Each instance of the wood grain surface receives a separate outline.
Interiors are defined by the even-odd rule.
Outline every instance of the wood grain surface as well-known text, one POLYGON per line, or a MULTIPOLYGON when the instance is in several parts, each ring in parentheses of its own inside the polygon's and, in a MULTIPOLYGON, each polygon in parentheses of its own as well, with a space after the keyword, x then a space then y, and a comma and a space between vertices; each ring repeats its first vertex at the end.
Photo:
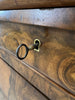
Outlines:
POLYGON ((16 23, 31 24, 36 25, 47 26, 59 28, 64 29, 71 30, 75 30, 75 7, 70 7, 72 8, 60 8, 46 9, 38 9, 24 10, 19 10, 15 11, 17 10, 4 11, 0 11, 0 20, 7 21, 16 22, 16 23))
POLYGON ((8 9, 21 9, 25 8, 23 9, 28 8, 40 8, 45 7, 43 8, 48 7, 60 7, 64 6, 62 7, 67 6, 75 6, 75 0, 0 0, 0 8, 1 10, 5 9, 3 10, 8 9))
MULTIPOLYGON (((3 22, 0 22, 0 31, 1 29, 0 38, 0 43, 1 47, 3 47, 9 50, 14 54, 16 53, 16 48, 17 48, 19 44, 24 43, 28 45, 26 46, 31 46, 29 45, 33 44, 34 39, 38 38, 39 39, 42 41, 42 45, 40 49, 40 52, 30 51, 26 59, 23 60, 23 62, 24 62, 31 66, 31 68, 35 69, 36 71, 41 73, 43 75, 48 79, 50 79, 46 82, 50 82, 48 81, 54 82, 49 85, 56 84, 56 88, 58 87, 62 89, 63 91, 63 89, 70 94, 70 95, 75 96, 75 60, 75 31, 70 31, 54 28, 44 27, 36 26, 26 25, 3 22)), ((13 57, 5 52, 3 52, 3 54, 1 49, 2 56, 1 54, 2 58, 3 58, 19 72, 25 77, 33 84, 43 92, 50 98, 50 97, 54 99, 52 100, 56 100, 53 98, 57 98, 55 99, 58 100, 58 95, 59 93, 56 94, 56 96, 49 94, 48 89, 46 92, 45 88, 46 89, 48 85, 46 86, 41 84, 45 84, 42 79, 42 83, 38 83, 39 81, 39 79, 34 75, 31 76, 31 74, 32 72, 29 73, 29 70, 24 72, 24 66, 25 65, 20 65, 20 62, 17 63, 17 61, 13 59, 13 57), (21 68, 23 69, 21 70, 20 68, 21 68), (34 78, 31 77, 35 76, 34 77, 34 78), (17 66, 21 66, 19 67, 17 66), (21 67, 23 66, 23 68, 21 67), (30 77, 28 76, 30 75, 30 77), (29 80, 28 78, 29 77, 29 80)), ((62 100, 62 97, 60 96, 61 99, 59 100, 62 100)), ((23 49, 22 52, 23 53, 24 53, 23 49)), ((40 78, 40 75, 39 76, 40 78)), ((45 82, 45 79, 44 80, 45 82)), ((49 90, 49 87, 48 88, 49 90)))
POLYGON ((12 69, 11 69, 9 65, 7 64, 0 58, 0 100, 49 100, 44 96, 31 85, 22 77, 16 72, 12 69))
POLYGON ((75 100, 75 95, 72 94, 68 91, 61 87, 59 86, 61 85, 56 84, 56 83, 49 79, 48 78, 48 77, 41 73, 25 63, 19 60, 9 51, 1 47, 0 46, 0 51, 1 57, 4 61, 5 62, 9 63, 9 64, 11 67, 12 68, 18 72, 18 74, 19 74, 25 78, 35 87, 45 95, 46 95, 46 97, 50 100, 64 100, 62 99, 67 100, 75 100))

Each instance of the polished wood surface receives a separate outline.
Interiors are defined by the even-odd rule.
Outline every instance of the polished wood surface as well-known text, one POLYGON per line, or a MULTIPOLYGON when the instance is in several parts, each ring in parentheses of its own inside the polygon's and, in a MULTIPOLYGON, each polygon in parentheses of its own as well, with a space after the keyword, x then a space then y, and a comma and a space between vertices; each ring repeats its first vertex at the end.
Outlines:
POLYGON ((56 7, 69 6, 75 6, 75 0, 0 0, 0 8, 1 10, 6 9, 17 9, 30 8, 36 8, 49 7, 56 7))
POLYGON ((13 68, 15 70, 22 76, 29 81, 32 85, 36 87, 36 89, 40 90, 45 96, 46 94, 46 97, 50 100, 64 100, 62 99, 67 100, 75 100, 75 95, 72 94, 68 91, 61 87, 59 87, 61 86, 57 84, 51 80, 46 76, 33 68, 25 63, 20 61, 21 60, 19 60, 9 51, 1 47, 0 48, 1 59, 2 57, 4 61, 6 61, 10 66, 11 64, 11 68, 13 68))
POLYGON ((16 23, 31 24, 36 25, 47 26, 59 28, 64 29, 71 30, 75 30, 75 7, 70 7, 72 8, 60 8, 46 9, 38 9, 24 10, 19 10, 15 11, 17 10, 4 11, 0 11, 0 20, 7 21, 16 22, 16 23))
MULTIPOLYGON (((75 97, 75 59, 75 31, 72 31, 60 29, 47 27, 34 26, 28 25, 17 24, 5 22, 0 22, 0 31, 1 29, 0 38, 0 44, 1 48, 4 47, 4 48, 10 50, 14 55, 16 52, 16 48, 17 48, 19 44, 24 43, 28 45, 26 46, 31 46, 29 45, 33 44, 34 39, 38 38, 39 39, 42 41, 42 45, 40 49, 40 52, 30 51, 27 57, 27 58, 20 62, 17 58, 12 55, 8 52, 2 50, 0 51, 1 55, 2 58, 6 61, 16 70, 20 73, 42 92, 47 96, 53 100, 55 100, 54 98, 56 98, 56 100, 59 100, 58 97, 62 100, 62 97, 68 99, 69 99, 67 95, 69 94, 70 96, 75 97), (26 63, 32 67, 25 67, 24 63, 26 63), (53 92, 52 93, 50 92, 51 90, 51 88, 53 92), (55 91, 59 91, 58 92, 54 92, 55 91), (20 63, 22 62, 23 64, 20 63), (60 93, 60 97, 59 94, 59 93, 60 93), (61 95, 64 94, 63 96, 61 95), (32 68, 32 72, 31 70, 32 68), (55 95, 56 93, 56 97, 55 95), (66 93, 66 97, 65 95, 66 93), (53 96, 52 94, 53 93, 53 96)), ((23 53, 24 53, 23 49, 22 52, 23 53)))
POLYGON ((49 100, 36 89, 30 84, 22 77, 15 71, 14 70, 10 68, 11 67, 0 58, 0 100, 49 100))

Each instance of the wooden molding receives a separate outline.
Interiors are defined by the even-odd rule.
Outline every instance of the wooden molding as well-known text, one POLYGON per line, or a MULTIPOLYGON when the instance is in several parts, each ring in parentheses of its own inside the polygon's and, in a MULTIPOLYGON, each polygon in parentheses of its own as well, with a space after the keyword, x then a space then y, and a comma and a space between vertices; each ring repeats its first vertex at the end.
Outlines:
POLYGON ((71 30, 75 30, 75 6, 73 9, 73 7, 71 8, 61 8, 47 9, 42 10, 38 9, 25 10, 21 10, 15 11, 17 10, 4 11, 0 11, 0 20, 5 21, 13 22, 17 23, 30 24, 43 26, 54 27, 62 29, 71 30))
POLYGON ((60 7, 64 6, 62 7, 67 6, 75 6, 75 0, 0 0, 0 10, 11 9, 19 9, 32 8, 40 8, 45 7, 43 8, 48 7, 60 7))

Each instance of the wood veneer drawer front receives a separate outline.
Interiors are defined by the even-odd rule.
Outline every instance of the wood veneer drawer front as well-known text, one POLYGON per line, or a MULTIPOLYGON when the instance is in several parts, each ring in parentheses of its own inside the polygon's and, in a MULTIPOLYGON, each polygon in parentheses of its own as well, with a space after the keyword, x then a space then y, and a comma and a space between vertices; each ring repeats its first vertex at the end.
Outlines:
MULTIPOLYGON (((60 87, 65 89, 67 91, 72 95, 75 96, 75 77, 74 79, 75 73, 75 31, 70 31, 59 29, 58 29, 47 27, 34 26, 26 25, 17 24, 5 22, 0 22, 1 33, 0 34, 0 45, 5 48, 9 50, 13 53, 16 54, 16 50, 19 44, 24 43, 28 46, 32 44, 33 44, 34 39, 38 38, 38 39, 42 41, 42 46, 40 48, 40 52, 30 51, 27 57, 23 61, 28 64, 35 69, 52 81, 53 83, 60 87)), ((4 57, 3 54, 2 57, 4 57)), ((20 71, 20 70, 21 69, 17 70, 20 71)), ((21 73, 23 71, 22 69, 21 73)), ((23 50, 22 53, 24 52, 23 50)))
POLYGON ((16 72, 12 69, 11 70, 10 66, 6 63, 0 58, 0 77, 1 75, 0 80, 0 100, 49 100, 37 90, 30 84, 22 77, 16 72))

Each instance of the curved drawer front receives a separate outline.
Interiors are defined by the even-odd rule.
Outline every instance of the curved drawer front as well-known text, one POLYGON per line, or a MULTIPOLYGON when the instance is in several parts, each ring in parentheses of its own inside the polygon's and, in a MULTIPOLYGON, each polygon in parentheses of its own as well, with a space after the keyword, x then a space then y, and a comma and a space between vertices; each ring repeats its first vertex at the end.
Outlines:
MULTIPOLYGON (((39 39, 42 43, 41 47, 39 52, 33 51, 35 50, 29 51, 29 52, 27 56, 23 61, 35 69, 39 72, 46 76, 46 77, 59 86, 63 88, 67 91, 68 91, 72 94, 75 95, 75 31, 71 31, 59 29, 47 27, 34 26, 30 25, 25 25, 13 23, 4 22, 0 22, 0 31, 1 29, 0 36, 0 43, 1 47, 3 47, 9 50, 13 53, 16 54, 16 50, 18 46, 22 43, 26 44, 27 46, 31 46, 29 45, 33 44, 34 39, 39 39)), ((22 52, 23 53, 24 53, 23 49, 22 52)))

